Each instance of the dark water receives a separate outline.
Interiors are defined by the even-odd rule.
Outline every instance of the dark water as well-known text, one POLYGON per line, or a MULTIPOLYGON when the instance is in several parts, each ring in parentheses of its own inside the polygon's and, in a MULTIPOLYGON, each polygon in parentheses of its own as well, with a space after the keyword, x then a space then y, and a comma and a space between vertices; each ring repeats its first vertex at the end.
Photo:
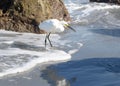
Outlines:
POLYGON ((120 37, 120 29, 114 29, 116 28, 112 29, 95 29, 89 30, 95 33, 106 35, 112 36, 115 37, 120 37))

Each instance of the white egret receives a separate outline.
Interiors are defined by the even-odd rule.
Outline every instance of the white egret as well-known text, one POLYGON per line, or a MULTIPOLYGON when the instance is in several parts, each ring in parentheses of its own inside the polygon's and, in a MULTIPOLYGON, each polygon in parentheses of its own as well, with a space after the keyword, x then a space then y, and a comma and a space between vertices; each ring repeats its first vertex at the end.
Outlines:
POLYGON ((64 31, 66 27, 67 29, 67 27, 74 31, 76 30, 71 27, 70 26, 67 22, 63 21, 60 21, 56 19, 49 19, 47 20, 46 20, 39 24, 39 29, 45 30, 47 33, 45 39, 45 46, 46 48, 47 38, 49 42, 51 47, 52 47, 52 42, 51 44, 50 38, 49 38, 51 33, 59 33, 64 31))

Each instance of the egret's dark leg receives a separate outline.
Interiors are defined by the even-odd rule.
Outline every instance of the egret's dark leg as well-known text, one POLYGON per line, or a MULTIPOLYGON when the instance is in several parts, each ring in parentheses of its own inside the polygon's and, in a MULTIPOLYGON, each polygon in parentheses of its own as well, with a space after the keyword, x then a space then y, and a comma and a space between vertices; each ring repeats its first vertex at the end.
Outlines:
POLYGON ((52 48, 53 46, 51 42, 49 36, 50 38, 51 31, 48 35, 48 37, 47 37, 49 42, 51 46, 52 48))
POLYGON ((46 33, 45 42, 45 49, 47 44, 47 39, 48 35, 46 33))

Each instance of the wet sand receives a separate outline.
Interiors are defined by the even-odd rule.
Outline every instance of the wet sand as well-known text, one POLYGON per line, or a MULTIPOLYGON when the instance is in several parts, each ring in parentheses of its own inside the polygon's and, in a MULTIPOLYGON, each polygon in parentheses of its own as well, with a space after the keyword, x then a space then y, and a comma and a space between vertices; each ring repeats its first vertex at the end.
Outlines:
POLYGON ((18 74, 9 75, 2 78, 0 78, 0 86, 50 86, 48 82, 41 77, 41 72, 44 68, 45 70, 46 65, 41 65, 43 66, 38 66, 35 68, 25 72, 18 74))

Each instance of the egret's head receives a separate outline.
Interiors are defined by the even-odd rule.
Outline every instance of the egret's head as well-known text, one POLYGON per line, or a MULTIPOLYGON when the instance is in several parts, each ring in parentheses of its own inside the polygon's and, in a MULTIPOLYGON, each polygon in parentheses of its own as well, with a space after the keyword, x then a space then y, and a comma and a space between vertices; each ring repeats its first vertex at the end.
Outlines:
POLYGON ((77 31, 71 27, 69 23, 65 21, 61 21, 61 24, 66 28, 68 28, 74 31, 75 32, 77 31))

